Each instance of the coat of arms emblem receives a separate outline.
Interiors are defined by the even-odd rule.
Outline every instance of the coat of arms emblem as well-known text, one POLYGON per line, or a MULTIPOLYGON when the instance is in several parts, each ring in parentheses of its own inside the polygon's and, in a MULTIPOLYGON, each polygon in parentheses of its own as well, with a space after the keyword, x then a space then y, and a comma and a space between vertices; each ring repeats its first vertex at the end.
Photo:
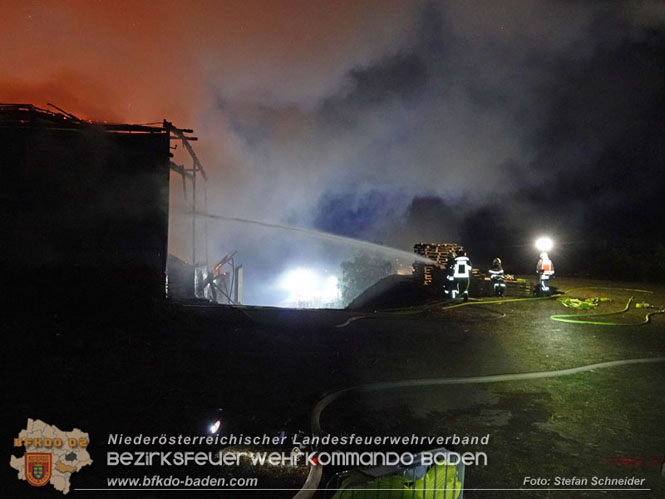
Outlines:
POLYGON ((51 478, 52 468, 52 455, 49 453, 25 453, 25 473, 26 479, 32 486, 42 486, 47 484, 51 478))

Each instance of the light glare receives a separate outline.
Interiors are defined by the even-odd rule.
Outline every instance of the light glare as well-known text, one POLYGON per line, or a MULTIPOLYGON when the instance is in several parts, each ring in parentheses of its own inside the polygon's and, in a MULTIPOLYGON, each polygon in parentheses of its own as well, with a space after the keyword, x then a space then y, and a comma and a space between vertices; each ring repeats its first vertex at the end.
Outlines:
POLYGON ((339 282, 337 277, 329 275, 325 276, 326 272, 303 268, 296 268, 285 273, 281 279, 281 288, 287 291, 289 295, 285 302, 292 306, 303 308, 312 308, 334 304, 340 299, 339 282))
POLYGON ((550 251, 553 246, 553 242, 551 238, 547 237, 542 237, 538 239, 537 240, 535 244, 535 245, 538 250, 546 252, 550 251))
POLYGON ((287 274, 284 279, 284 287, 294 295, 302 299, 307 300, 311 299, 316 289, 317 281, 317 277, 313 271, 306 269, 296 269, 287 274))

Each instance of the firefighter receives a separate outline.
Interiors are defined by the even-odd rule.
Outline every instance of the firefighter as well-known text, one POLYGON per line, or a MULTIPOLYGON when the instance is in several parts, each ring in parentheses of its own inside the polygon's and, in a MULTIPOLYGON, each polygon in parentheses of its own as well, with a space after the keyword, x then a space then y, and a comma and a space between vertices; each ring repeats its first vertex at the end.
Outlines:
POLYGON ((500 258, 497 257, 493 259, 492 265, 489 270, 490 277, 493 284, 493 292, 494 296, 504 296, 506 285, 504 281, 504 272, 500 258))
POLYGON ((448 256, 445 269, 445 275, 444 292, 446 296, 449 296, 453 290, 454 286, 454 276, 453 278, 455 263, 455 254, 451 251, 448 256))
POLYGON ((549 285, 549 280, 554 273, 554 268, 552 260, 549 257, 547 253, 543 251, 540 255, 540 258, 537 265, 537 272, 539 276, 539 285, 537 289, 537 294, 541 295, 545 295, 549 294, 550 290, 549 285))
POLYGON ((454 285, 452 292, 452 298, 455 300, 460 293, 463 297, 464 302, 468 301, 468 292, 470 281, 472 266, 471 268, 471 263, 464 250, 460 248, 457 252, 457 255, 454 261, 453 275, 454 285))

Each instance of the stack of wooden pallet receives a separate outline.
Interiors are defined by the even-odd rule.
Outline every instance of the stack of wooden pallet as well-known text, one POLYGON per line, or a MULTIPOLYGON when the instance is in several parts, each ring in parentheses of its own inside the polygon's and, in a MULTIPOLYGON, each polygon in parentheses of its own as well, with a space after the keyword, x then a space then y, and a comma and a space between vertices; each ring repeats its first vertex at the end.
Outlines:
POLYGON ((421 242, 414 245, 414 252, 433 261, 431 265, 420 262, 414 263, 414 278, 425 286, 439 285, 443 285, 443 280, 445 279, 444 270, 450 255, 454 255, 460 245, 453 243, 425 243, 421 242))

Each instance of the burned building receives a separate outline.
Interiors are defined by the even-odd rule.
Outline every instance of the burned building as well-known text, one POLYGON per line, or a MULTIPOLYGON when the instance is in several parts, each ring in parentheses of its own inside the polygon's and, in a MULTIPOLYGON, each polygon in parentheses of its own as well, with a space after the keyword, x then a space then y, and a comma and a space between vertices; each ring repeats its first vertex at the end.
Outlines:
POLYGON ((163 296, 167 253, 171 126, 166 122, 161 126, 148 126, 87 122, 67 113, 53 112, 29 105, 1 104, 0 109, 0 145, 2 169, 2 248, 0 262, 5 298, 15 297, 53 300, 61 297, 100 301, 121 296, 130 297, 163 296))

